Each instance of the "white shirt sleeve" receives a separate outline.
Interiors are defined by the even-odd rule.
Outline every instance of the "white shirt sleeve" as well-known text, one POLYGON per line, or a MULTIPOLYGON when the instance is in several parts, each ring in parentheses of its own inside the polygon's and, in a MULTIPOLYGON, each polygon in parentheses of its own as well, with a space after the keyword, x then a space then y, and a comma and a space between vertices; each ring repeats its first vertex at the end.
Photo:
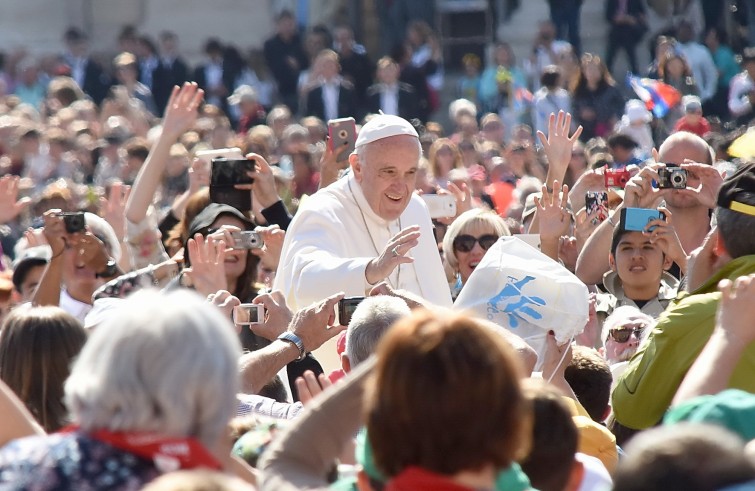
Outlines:
POLYGON ((753 88, 753 83, 745 73, 741 73, 733 78, 730 84, 728 103, 728 108, 734 116, 740 116, 746 113, 752 109, 751 101, 749 99, 748 94, 753 88))
POLYGON ((701 52, 700 59, 701 57, 701 68, 703 72, 704 83, 701 83, 700 87, 701 93, 701 100, 704 101, 708 100, 714 96, 715 94, 718 82, 718 71, 714 61, 709 51, 704 48, 701 52))
POLYGON ((290 307, 301 308, 339 292, 343 292, 348 296, 364 296, 368 286, 365 275, 366 266, 374 257, 347 258, 342 246, 344 241, 359 240, 342 227, 341 222, 334 214, 321 209, 316 212, 301 208, 288 231, 274 288, 282 290, 290 307))

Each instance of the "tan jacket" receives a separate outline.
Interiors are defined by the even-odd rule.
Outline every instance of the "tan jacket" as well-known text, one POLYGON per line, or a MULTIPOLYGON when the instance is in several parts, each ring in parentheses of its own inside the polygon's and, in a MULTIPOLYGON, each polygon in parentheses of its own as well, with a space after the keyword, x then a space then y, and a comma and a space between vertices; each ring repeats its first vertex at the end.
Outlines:
MULTIPOLYGON (((608 293, 602 293, 597 295, 597 302, 596 309, 602 321, 617 308, 626 305, 637 307, 636 303, 625 295, 619 276, 616 272, 611 271, 604 274, 603 284, 608 293)), ((672 300, 676 298, 679 282, 675 277, 665 271, 662 276, 658 296, 645 304, 640 310, 656 320, 672 300)))

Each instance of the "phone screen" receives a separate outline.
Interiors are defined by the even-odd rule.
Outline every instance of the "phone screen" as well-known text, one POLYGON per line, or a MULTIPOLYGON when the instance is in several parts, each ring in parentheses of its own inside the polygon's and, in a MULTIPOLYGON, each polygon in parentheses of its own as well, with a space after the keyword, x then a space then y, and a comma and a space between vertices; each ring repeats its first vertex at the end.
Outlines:
POLYGON ((364 297, 349 297, 343 299, 339 301, 338 308, 338 320, 339 324, 344 326, 348 326, 354 313, 358 306, 364 299, 364 297))
POLYGON ((252 207, 251 191, 244 189, 236 189, 234 186, 238 184, 248 184, 253 183, 253 178, 248 175, 248 171, 255 171, 255 164, 253 160, 216 158, 212 162, 212 168, 210 184, 210 198, 212 202, 217 203, 226 204, 235 208, 243 213, 249 212, 252 207))
POLYGON ((253 160, 241 159, 232 159, 218 158, 212 160, 211 186, 233 186, 237 184, 250 184, 255 180, 247 174, 255 171, 255 164, 253 160))

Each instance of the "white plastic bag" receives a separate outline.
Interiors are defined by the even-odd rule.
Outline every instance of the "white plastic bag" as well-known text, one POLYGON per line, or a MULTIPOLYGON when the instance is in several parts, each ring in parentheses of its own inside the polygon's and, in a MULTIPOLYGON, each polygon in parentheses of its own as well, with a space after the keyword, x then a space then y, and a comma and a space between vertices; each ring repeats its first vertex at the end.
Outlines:
POLYGON ((521 337, 542 356, 546 336, 549 330, 554 331, 557 342, 563 345, 582 331, 588 320, 588 289, 580 280, 560 264, 514 236, 500 238, 487 252, 468 280, 454 304, 454 310, 465 310, 478 317, 490 320, 521 337))

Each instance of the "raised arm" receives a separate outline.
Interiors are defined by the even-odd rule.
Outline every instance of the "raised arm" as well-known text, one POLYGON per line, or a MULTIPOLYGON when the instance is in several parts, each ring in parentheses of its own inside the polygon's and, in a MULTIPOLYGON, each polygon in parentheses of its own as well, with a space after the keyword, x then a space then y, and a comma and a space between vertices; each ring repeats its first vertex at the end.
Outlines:
POLYGON ((571 114, 563 111, 559 111, 558 115, 551 113, 548 122, 548 135, 546 136, 542 131, 538 131, 537 135, 541 143, 544 152, 548 160, 548 170, 545 183, 549 190, 554 190, 554 181, 563 182, 565 174, 569 164, 574 143, 578 139, 582 132, 582 126, 578 127, 570 137, 569 134, 571 126, 572 118, 571 114))
POLYGON ((39 283, 33 295, 32 304, 35 306, 58 306, 60 299, 63 265, 65 259, 64 254, 67 247, 65 227, 63 218, 58 215, 62 211, 58 209, 52 209, 45 212, 43 216, 44 224, 43 233, 48 244, 50 245, 52 254, 51 259, 44 271, 39 283))
POLYGON ((7 175, 0 178, 0 224, 8 223, 12 220, 31 203, 31 198, 26 197, 18 200, 20 178, 17 176, 7 175))
POLYGON ((576 276, 587 285, 601 284, 604 273, 610 269, 608 258, 610 250, 614 227, 619 225, 620 209, 625 207, 652 208, 666 195, 667 190, 660 190, 652 186, 652 181, 660 181, 657 171, 664 164, 654 164, 645 167, 626 184, 624 200, 611 217, 600 224, 595 231, 587 240, 577 259, 576 276))
POLYGON ((186 82, 182 88, 175 86, 166 107, 162 127, 162 133, 152 148, 135 181, 126 205, 126 219, 132 223, 139 223, 144 220, 159 185, 170 154, 170 148, 182 134, 194 124, 197 116, 197 109, 202 100, 204 92, 195 84, 186 82))
POLYGON ((375 363, 374 357, 364 362, 348 376, 344 383, 337 384, 310 403, 303 414, 278 438, 273 441, 259 465, 262 475, 260 486, 261 491, 270 490, 285 491, 303 489, 328 489, 328 482, 326 476, 336 459, 362 424, 364 391, 375 363))
POLYGON ((305 354, 314 351, 327 341, 346 329, 346 327, 335 325, 335 307, 344 294, 333 295, 296 312, 289 324, 285 321, 290 318, 290 312, 286 306, 284 297, 279 291, 257 297, 254 302, 265 306, 267 313, 266 320, 263 324, 249 326, 256 334, 273 341, 269 346, 246 354, 241 358, 240 367, 242 378, 242 386, 245 391, 256 394, 286 365, 298 359, 301 353, 293 342, 278 339, 286 330, 301 341, 305 354))
POLYGON ((0 414, 2 414, 2 418, 0 418, 0 449, 11 441, 20 438, 36 435, 45 435, 44 431, 35 420, 28 410, 4 381, 0 380, 0 414))

